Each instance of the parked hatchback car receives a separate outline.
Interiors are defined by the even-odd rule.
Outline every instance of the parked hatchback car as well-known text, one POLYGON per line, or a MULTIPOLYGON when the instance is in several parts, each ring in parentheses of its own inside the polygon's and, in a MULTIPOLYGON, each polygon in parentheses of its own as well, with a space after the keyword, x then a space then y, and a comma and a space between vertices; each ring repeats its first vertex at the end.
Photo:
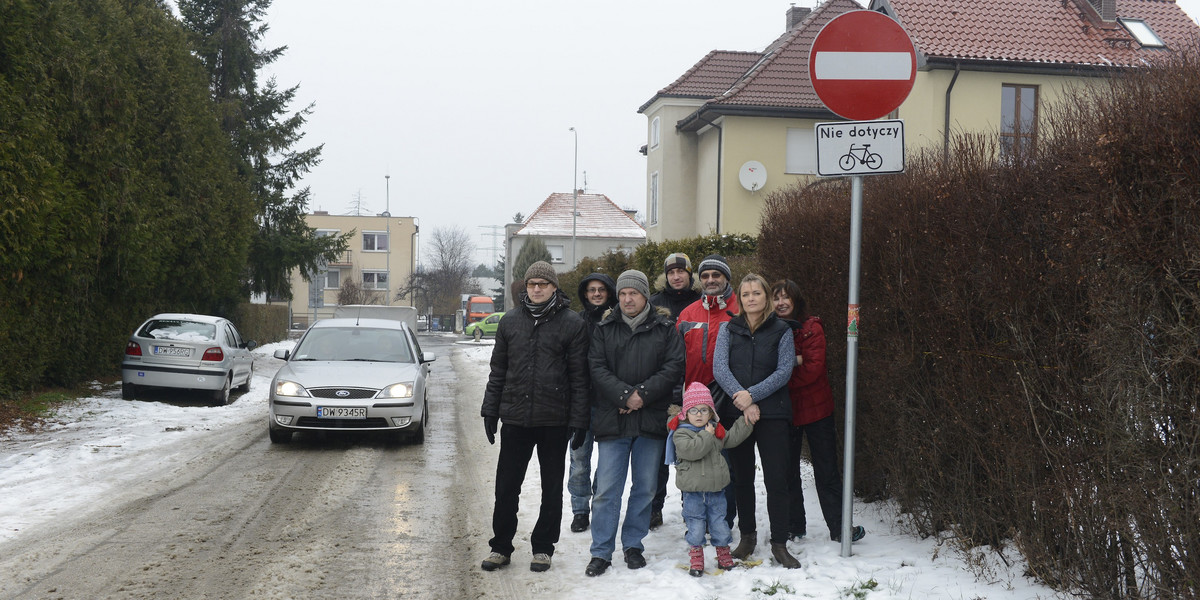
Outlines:
POLYGON ((292 350, 277 350, 273 356, 287 361, 272 379, 269 397, 268 431, 271 442, 289 443, 294 432, 306 430, 387 431, 423 443, 428 419, 426 381, 435 355, 421 352, 416 336, 406 323, 397 320, 364 318, 333 318, 315 322, 292 350))
POLYGON ((476 340, 480 340, 485 336, 495 336, 500 320, 505 313, 503 312, 497 312, 491 314, 479 321, 467 325, 464 329, 464 334, 472 337, 476 340))
POLYGON ((203 390, 210 393, 213 401, 219 404, 229 404, 231 389, 249 390, 253 374, 254 359, 251 350, 257 346, 256 342, 244 340, 231 322, 223 318, 205 315, 167 313, 153 316, 136 329, 127 342, 122 367, 122 396, 126 399, 135 399, 142 388, 169 388, 203 390))

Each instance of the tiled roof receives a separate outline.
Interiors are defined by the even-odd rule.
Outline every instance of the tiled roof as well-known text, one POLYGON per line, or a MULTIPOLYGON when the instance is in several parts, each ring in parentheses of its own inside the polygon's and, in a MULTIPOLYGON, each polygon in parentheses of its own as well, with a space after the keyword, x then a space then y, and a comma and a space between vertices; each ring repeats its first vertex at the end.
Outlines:
POLYGON ((642 112, 658 97, 665 96, 707 99, 718 96, 731 88, 762 57, 762 53, 713 50, 707 55, 671 84, 661 90, 641 107, 638 112, 642 112))
MULTIPOLYGON (((575 219, 575 236, 580 237, 646 239, 645 229, 606 196, 602 194, 578 193, 578 215, 575 219)), ((567 236, 572 235, 572 207, 575 202, 573 193, 552 193, 526 221, 514 235, 567 236)))
MULTIPOLYGON (((1104 24, 1084 0, 989 0, 985 2, 963 2, 959 0, 889 0, 891 5, 919 51, 931 58, 1100 66, 1127 66, 1144 64, 1162 55, 1162 48, 1141 48, 1135 39, 1117 23, 1104 24)), ((1168 49, 1181 49, 1195 44, 1198 27, 1173 0, 1116 0, 1117 17, 1143 19, 1165 43, 1168 49)))
MULTIPOLYGON (((892 9, 909 34, 923 63, 960 60, 1018 67, 1041 65, 1057 68, 1143 65, 1165 55, 1162 48, 1142 48, 1118 22, 1104 23, 1085 0, 878 0, 872 4, 892 9)), ((863 8, 852 0, 826 0, 798 25, 784 34, 762 53, 712 52, 638 110, 643 111, 657 98, 669 95, 710 98, 702 107, 677 125, 684 130, 698 129, 717 115, 738 113, 810 116, 814 113, 829 114, 812 88, 808 67, 811 44, 824 25, 843 13, 863 8)), ((1117 17, 1143 19, 1166 44, 1167 51, 1196 47, 1200 29, 1173 0, 1116 0, 1117 17)))

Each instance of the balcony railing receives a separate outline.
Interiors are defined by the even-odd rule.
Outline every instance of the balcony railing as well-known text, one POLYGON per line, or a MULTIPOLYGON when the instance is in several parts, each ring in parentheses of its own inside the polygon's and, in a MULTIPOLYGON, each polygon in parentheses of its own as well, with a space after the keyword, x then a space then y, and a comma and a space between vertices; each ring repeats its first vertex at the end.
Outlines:
POLYGON ((335 259, 329 262, 330 266, 352 266, 352 250, 346 250, 335 259))

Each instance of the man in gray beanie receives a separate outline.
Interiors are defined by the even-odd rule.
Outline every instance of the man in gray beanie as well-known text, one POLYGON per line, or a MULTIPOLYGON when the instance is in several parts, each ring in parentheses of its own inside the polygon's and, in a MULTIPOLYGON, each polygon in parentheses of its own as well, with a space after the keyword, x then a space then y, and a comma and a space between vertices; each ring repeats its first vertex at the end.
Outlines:
POLYGON ((518 523, 519 497, 531 457, 537 452, 541 481, 541 506, 529 539, 533 556, 529 568, 536 573, 548 570, 561 527, 563 486, 566 468, 565 459, 568 442, 574 448, 582 446, 589 426, 588 335, 584 318, 569 309, 570 299, 558 289, 558 278, 552 266, 541 260, 530 265, 525 274, 525 293, 521 293, 514 309, 505 313, 498 325, 481 412, 488 443, 494 443, 499 423, 500 449, 495 476, 495 500, 492 522, 494 536, 488 541, 492 552, 481 564, 482 570, 493 571, 509 564, 518 523))
POLYGON ((682 377, 685 360, 683 342, 668 311, 649 305, 649 281, 642 272, 630 270, 621 273, 616 282, 619 310, 610 310, 594 330, 589 351, 589 362, 592 381, 592 425, 598 454, 592 510, 592 531, 591 560, 584 571, 587 576, 596 576, 608 570, 614 553, 627 471, 633 479, 621 535, 626 567, 636 569, 646 566, 642 541, 649 530, 652 501, 665 448, 667 409, 678 381, 682 377))

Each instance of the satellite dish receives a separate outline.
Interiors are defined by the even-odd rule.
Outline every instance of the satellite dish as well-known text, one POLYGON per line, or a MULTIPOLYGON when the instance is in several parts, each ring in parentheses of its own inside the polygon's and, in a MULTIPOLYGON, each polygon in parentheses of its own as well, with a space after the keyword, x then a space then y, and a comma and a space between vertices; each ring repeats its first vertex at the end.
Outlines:
POLYGON ((747 190, 753 192, 761 188, 765 185, 767 178, 767 173, 763 164, 754 160, 745 162, 739 169, 739 183, 747 190))

